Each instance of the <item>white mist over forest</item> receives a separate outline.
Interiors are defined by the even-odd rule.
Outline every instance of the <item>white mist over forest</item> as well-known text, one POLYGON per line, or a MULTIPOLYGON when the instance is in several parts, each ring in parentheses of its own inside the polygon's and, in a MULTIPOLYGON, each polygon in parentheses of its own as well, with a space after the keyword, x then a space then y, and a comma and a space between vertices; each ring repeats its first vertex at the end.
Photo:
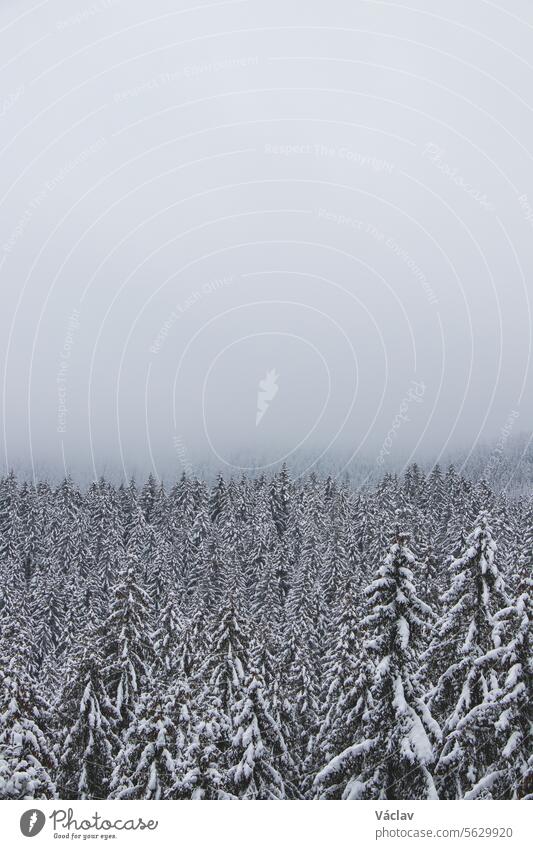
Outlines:
POLYGON ((180 5, 164 0, 153 2, 58 0, 43 4, 6 0, 0 8, 0 42, 2 46, 0 218, 2 413, 2 467, 59 477, 67 470, 89 481, 102 473, 168 476, 190 467, 240 474, 244 467, 279 468, 285 459, 291 466, 402 468, 414 458, 431 465, 497 441, 511 418, 513 436, 530 434, 533 409, 531 374, 532 185, 529 8, 519 1, 502 8, 484 2, 435 4, 348 2, 262 3, 258 0, 180 5))

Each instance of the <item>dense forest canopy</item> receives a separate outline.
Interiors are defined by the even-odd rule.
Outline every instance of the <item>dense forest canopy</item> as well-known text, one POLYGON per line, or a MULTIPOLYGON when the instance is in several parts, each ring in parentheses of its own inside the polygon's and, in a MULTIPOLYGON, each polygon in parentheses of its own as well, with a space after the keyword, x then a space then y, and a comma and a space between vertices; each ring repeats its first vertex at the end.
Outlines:
POLYGON ((285 467, 269 477, 205 480, 185 475, 169 489, 153 479, 117 487, 102 479, 81 492, 69 477, 59 484, 19 482, 12 472, 0 484, 0 799, 138 799, 507 799, 533 796, 533 764, 529 753, 531 663, 529 594, 533 556, 533 499, 497 492, 483 479, 468 481, 452 468, 424 473, 414 463, 401 478, 391 473, 362 491, 332 477, 292 477, 285 467))

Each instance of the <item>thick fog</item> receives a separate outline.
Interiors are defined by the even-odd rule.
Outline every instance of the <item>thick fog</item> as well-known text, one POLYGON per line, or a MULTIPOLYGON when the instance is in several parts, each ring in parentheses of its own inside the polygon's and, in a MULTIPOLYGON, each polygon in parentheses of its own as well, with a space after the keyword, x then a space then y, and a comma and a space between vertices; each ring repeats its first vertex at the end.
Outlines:
POLYGON ((355 0, 189 2, 122 0, 3 0, 0 6, 0 352, 3 426, 2 465, 97 475, 110 469, 169 476, 202 462, 230 473, 301 457, 346 462, 355 457, 378 467, 401 466, 414 456, 438 460, 454 449, 468 455, 479 443, 531 431, 531 286, 533 259, 533 8, 527 0, 374 2, 355 0))

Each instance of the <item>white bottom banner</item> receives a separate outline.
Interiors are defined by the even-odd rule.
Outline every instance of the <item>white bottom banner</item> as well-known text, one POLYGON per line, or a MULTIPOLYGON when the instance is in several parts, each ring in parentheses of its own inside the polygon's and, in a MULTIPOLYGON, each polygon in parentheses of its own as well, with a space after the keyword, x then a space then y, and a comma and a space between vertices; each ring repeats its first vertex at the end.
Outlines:
POLYGON ((400 847, 443 846, 450 843, 457 847, 498 846, 506 847, 525 846, 528 830, 528 815, 531 811, 526 802, 493 801, 457 802, 295 802, 263 803, 259 802, 119 801, 94 801, 12 802, 0 804, 2 828, 0 842, 6 849, 26 845, 34 839, 33 847, 59 846, 67 842, 101 846, 103 842, 120 847, 144 847, 189 846, 223 849, 242 847, 304 847, 308 849, 342 846, 355 848, 384 845, 400 847))

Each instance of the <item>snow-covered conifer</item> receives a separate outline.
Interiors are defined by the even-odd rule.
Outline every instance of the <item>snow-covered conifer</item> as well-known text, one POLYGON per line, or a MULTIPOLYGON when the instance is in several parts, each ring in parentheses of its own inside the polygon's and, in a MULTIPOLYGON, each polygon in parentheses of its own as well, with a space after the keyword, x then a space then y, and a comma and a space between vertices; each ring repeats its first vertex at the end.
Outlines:
POLYGON ((363 717, 363 722, 351 745, 330 760, 316 776, 315 784, 321 796, 321 788, 334 783, 339 799, 436 799, 437 794, 432 772, 440 729, 424 703, 416 680, 417 650, 431 614, 430 608, 417 598, 413 584, 414 557, 407 545, 408 537, 397 531, 395 540, 374 581, 367 590, 367 609, 360 626, 366 631, 365 648, 370 652, 375 664, 370 690, 370 703, 363 717))
POLYGON ((60 747, 58 785, 60 797, 66 799, 107 799, 113 763, 118 747, 118 741, 114 730, 117 718, 117 714, 104 688, 100 670, 102 659, 92 646, 77 656, 77 662, 73 665, 62 695, 60 720, 63 731, 60 747))

